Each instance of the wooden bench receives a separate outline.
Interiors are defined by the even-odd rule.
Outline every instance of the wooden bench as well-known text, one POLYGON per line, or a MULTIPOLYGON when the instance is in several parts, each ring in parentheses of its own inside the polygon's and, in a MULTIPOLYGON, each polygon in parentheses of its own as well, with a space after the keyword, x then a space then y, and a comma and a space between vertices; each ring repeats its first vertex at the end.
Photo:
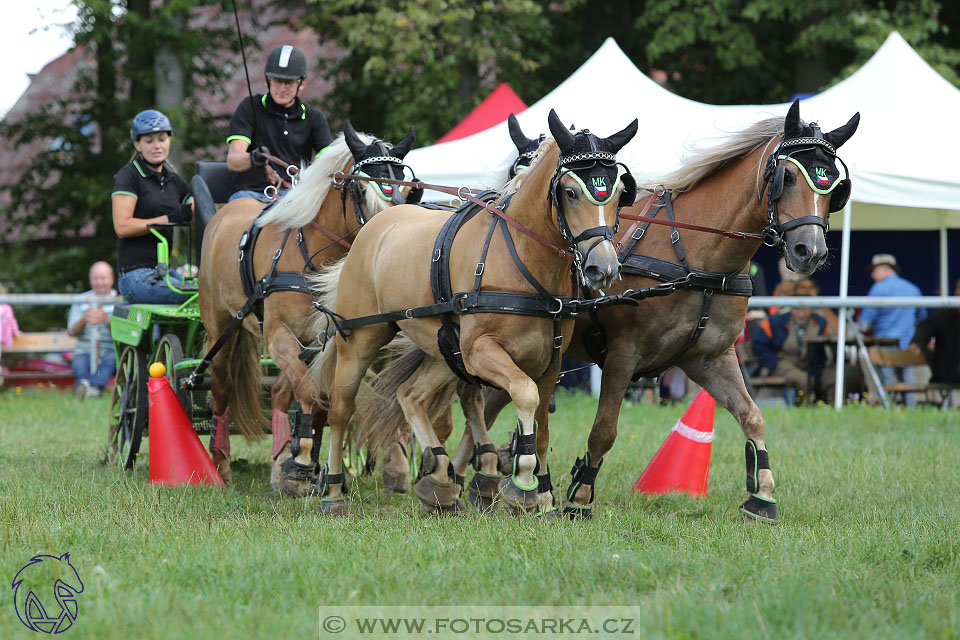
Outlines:
POLYGON ((67 361, 56 362, 43 359, 42 356, 58 353, 72 353, 77 343, 77 339, 64 332, 53 332, 22 333, 14 338, 12 345, 2 348, 3 372, 0 377, 5 386, 24 386, 49 383, 59 387, 69 388, 73 385, 74 375, 67 361))
MULTIPOLYGON (((945 383, 929 382, 924 384, 895 382, 882 384, 884 391, 891 396, 903 400, 906 393, 922 393, 927 403, 936 404, 931 395, 936 394, 939 403, 946 409, 951 405, 951 391, 960 390, 960 383, 945 383)), ((909 350, 876 347, 872 346, 867 349, 871 364, 875 367, 928 367, 928 362, 922 354, 917 354, 909 350)))
POLYGON ((748 369, 760 363, 759 358, 749 343, 744 342, 735 345, 736 350, 745 382, 752 398, 756 399, 756 391, 764 388, 776 389, 782 392, 788 385, 786 378, 781 376, 751 376, 747 374, 748 369))

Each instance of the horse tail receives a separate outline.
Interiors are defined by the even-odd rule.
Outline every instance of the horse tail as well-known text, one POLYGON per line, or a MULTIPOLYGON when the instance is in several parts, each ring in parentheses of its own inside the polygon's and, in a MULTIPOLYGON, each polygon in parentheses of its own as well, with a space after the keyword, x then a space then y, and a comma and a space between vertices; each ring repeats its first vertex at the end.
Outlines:
POLYGON ((257 440, 264 436, 263 408, 261 402, 261 392, 260 339, 247 331, 240 329, 230 353, 223 355, 231 362, 232 394, 229 400, 230 420, 236 424, 245 438, 249 440, 257 440))
MULTIPOLYGON (((371 370, 381 364, 379 371, 366 377, 365 384, 358 395, 357 412, 354 417, 352 437, 357 444, 366 445, 371 455, 385 448, 393 439, 396 431, 406 432, 408 428, 406 417, 397 399, 397 392, 400 386, 413 375, 423 362, 426 356, 408 337, 400 335, 382 350, 371 370)), ((429 420, 434 424, 445 411, 449 411, 456 386, 456 382, 451 382, 431 395, 430 402, 426 408, 429 420)))
POLYGON ((336 308, 337 290, 340 276, 346 257, 321 269, 317 274, 308 276, 308 282, 315 297, 319 298, 318 303, 321 309, 314 313, 311 318, 311 333, 317 335, 323 346, 314 346, 313 349, 319 351, 309 366, 309 371, 314 383, 314 398, 320 407, 327 408, 329 391, 333 383, 337 362, 336 335, 328 332, 331 322, 330 312, 335 312, 336 308))

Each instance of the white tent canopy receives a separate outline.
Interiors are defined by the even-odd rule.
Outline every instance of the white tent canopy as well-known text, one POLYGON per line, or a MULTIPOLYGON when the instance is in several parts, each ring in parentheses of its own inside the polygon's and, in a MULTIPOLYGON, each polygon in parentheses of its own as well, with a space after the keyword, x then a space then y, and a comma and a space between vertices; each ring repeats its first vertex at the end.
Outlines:
MULTIPOLYGON (((930 229, 960 226, 960 174, 951 155, 960 147, 960 129, 951 125, 960 109, 960 92, 925 63, 895 31, 868 62, 850 77, 822 93, 801 102, 801 118, 817 121, 825 132, 842 125, 858 110, 862 116, 857 134, 839 151, 852 174, 853 229, 899 228, 930 229)), ((558 87, 517 116, 528 138, 547 131, 547 113, 554 107, 564 124, 587 128, 604 137, 620 129, 636 118, 640 118, 640 133, 619 155, 641 181, 653 181, 678 167, 687 147, 715 144, 728 134, 770 116, 784 116, 790 104, 717 106, 695 102, 670 93, 636 68, 611 37, 607 39, 597 52, 558 87), (613 81, 618 89, 614 97, 598 96, 596 89, 598 77, 613 81)), ((496 186, 505 179, 505 168, 516 154, 503 123, 469 137, 412 151, 406 159, 423 181, 456 186, 496 186)), ((834 228, 841 222, 834 216, 834 228)))

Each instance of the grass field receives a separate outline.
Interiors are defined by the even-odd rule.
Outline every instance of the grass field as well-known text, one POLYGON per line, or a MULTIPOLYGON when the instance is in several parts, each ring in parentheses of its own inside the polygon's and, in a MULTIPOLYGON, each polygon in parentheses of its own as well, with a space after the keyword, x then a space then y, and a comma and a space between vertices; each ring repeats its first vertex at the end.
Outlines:
MULTIPOLYGON (((5 586, 32 555, 69 553, 85 585, 76 622, 64 638, 317 638, 321 608, 354 605, 618 605, 630 606, 637 637, 882 638, 960 638, 960 413, 923 409, 903 412, 853 406, 840 414, 828 408, 766 410, 768 443, 782 519, 776 526, 746 525, 736 511, 744 497, 743 438, 731 416, 718 411, 708 498, 630 495, 629 489, 686 407, 624 406, 618 441, 599 474, 597 518, 589 523, 551 522, 505 516, 440 519, 421 516, 413 498, 382 495, 371 477, 353 486, 353 516, 343 520, 320 519, 314 500, 283 499, 268 490, 268 441, 249 445, 234 437, 234 485, 227 490, 154 488, 148 485, 146 463, 127 474, 97 464, 105 438, 106 400, 81 402, 56 391, 0 394, 0 565, 5 586)), ((564 492, 573 458, 582 454, 595 406, 589 396, 562 396, 551 426, 554 483, 564 492)), ((0 608, 0 638, 34 637, 16 618, 12 590, 6 585, 0 608)), ((507 411, 496 428, 495 442, 503 442, 514 419, 507 411)))

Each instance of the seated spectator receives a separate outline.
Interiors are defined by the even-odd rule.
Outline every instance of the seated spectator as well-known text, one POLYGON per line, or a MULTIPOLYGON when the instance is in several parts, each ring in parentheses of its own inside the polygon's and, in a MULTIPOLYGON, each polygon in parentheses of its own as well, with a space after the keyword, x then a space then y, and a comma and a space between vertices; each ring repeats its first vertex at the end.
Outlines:
MULTIPOLYGON (((113 311, 113 304, 101 305, 93 303, 75 303, 70 308, 68 322, 68 334, 79 338, 72 362, 72 367, 76 377, 75 392, 78 398, 98 397, 116 371, 116 358, 110 330, 110 315, 113 311)), ((118 296, 117 292, 112 288, 114 281, 113 269, 108 263, 101 261, 93 264, 88 272, 92 289, 84 293, 102 296, 118 296)))
MULTIPOLYGON (((925 319, 919 323, 909 346, 910 350, 917 354, 924 354, 932 371, 931 382, 942 383, 960 383, 960 308, 942 308, 934 311, 925 319)), ((953 295, 960 296, 960 280, 957 281, 953 295)))
MULTIPOLYGON (((794 295, 801 296, 813 296, 815 297, 820 295, 820 287, 812 277, 805 277, 795 283, 795 291, 794 295)), ((838 330, 839 319, 836 313, 832 309, 824 307, 818 307, 811 310, 823 317, 827 322, 830 333, 835 335, 838 330)))
MULTIPOLYGON (((752 333, 752 345, 764 369, 771 375, 785 378, 791 390, 801 391, 811 396, 819 389, 829 396, 834 383, 834 369, 827 366, 823 343, 811 344, 806 342, 807 336, 828 334, 827 321, 807 307, 793 307, 786 313, 774 314, 760 322, 756 331, 752 333)), ((792 402, 793 398, 791 393, 787 401, 792 402)))
MULTIPOLYGON (((783 280, 774 288, 773 297, 789 297, 794 295, 795 289, 795 282, 790 280, 783 280)), ((778 306, 776 307, 772 307, 768 310, 770 315, 778 313, 784 308, 778 306)))

